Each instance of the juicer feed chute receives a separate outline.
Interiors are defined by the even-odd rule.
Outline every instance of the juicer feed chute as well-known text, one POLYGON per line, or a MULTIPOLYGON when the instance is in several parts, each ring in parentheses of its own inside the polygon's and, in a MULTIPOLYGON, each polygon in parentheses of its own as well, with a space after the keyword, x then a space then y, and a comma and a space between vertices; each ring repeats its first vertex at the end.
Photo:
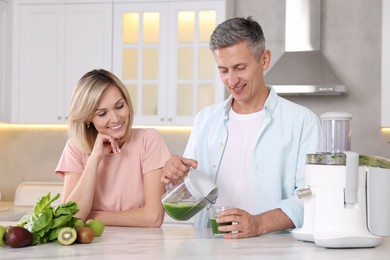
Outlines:
POLYGON ((336 154, 351 150, 351 138, 350 121, 352 118, 351 114, 347 113, 337 112, 328 112, 321 115, 322 128, 323 134, 323 142, 322 153, 332 153, 336 154))

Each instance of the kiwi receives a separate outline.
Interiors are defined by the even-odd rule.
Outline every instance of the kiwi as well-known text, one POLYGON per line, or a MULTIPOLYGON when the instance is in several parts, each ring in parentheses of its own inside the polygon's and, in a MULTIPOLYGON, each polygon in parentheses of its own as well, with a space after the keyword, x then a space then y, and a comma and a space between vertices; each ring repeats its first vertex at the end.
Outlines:
POLYGON ((63 245, 70 245, 76 241, 77 237, 77 233, 75 229, 71 227, 63 227, 59 232, 57 238, 58 242, 63 245))
POLYGON ((76 229, 77 233, 77 242, 86 244, 91 243, 94 239, 95 236, 94 233, 93 229, 89 227, 83 226, 85 227, 78 228, 76 229))

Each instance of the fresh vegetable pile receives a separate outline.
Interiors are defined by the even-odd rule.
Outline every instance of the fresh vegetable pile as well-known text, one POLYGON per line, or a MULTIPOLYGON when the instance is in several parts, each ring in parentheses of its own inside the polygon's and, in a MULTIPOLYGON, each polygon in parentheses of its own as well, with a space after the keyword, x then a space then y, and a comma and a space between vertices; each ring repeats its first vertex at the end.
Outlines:
POLYGON ((58 194, 51 198, 49 192, 47 195, 42 197, 36 204, 33 209, 31 214, 26 215, 20 219, 16 226, 24 227, 33 234, 33 245, 40 244, 56 240, 59 230, 64 227, 73 227, 74 222, 78 219, 73 216, 79 211, 77 204, 74 202, 70 202, 63 204, 61 204, 56 207, 55 208, 51 207, 51 203, 59 198, 61 194, 58 194))
POLYGON ((89 243, 93 241, 95 237, 101 236, 105 227, 104 223, 96 219, 91 219, 84 223, 81 219, 74 216, 79 210, 76 202, 68 202, 57 206, 53 208, 51 204, 60 197, 60 193, 53 197, 52 198, 50 192, 39 200, 34 207, 31 214, 24 215, 15 226, 7 227, 0 226, 0 247, 6 245, 16 248, 46 243, 56 241, 64 245, 70 245, 76 241, 80 243, 89 243))

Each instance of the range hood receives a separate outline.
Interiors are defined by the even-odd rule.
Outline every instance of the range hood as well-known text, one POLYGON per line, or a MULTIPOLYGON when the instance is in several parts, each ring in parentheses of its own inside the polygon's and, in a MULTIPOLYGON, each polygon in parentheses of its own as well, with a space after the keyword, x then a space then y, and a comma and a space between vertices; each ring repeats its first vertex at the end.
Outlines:
POLYGON ((286 23, 285 46, 285 52, 281 57, 270 69, 265 75, 266 84, 273 87, 278 94, 283 95, 341 95, 346 93, 346 87, 339 79, 323 55, 320 50, 320 13, 321 0, 286 0, 286 23))

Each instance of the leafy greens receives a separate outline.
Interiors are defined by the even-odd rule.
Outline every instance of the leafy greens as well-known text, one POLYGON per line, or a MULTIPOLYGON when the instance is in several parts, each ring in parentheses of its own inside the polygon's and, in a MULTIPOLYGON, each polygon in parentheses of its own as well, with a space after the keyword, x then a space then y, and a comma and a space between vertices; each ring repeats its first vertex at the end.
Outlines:
POLYGON ((61 195, 59 193, 52 198, 50 192, 45 196, 41 197, 34 207, 31 214, 28 214, 22 217, 17 224, 17 226, 21 226, 25 228, 30 231, 33 235, 33 245, 41 244, 54 241, 56 241, 59 230, 64 227, 73 227, 75 222, 78 218, 73 216, 79 211, 77 204, 74 202, 69 202, 59 205, 54 208, 51 205, 51 203, 58 199, 61 195))

